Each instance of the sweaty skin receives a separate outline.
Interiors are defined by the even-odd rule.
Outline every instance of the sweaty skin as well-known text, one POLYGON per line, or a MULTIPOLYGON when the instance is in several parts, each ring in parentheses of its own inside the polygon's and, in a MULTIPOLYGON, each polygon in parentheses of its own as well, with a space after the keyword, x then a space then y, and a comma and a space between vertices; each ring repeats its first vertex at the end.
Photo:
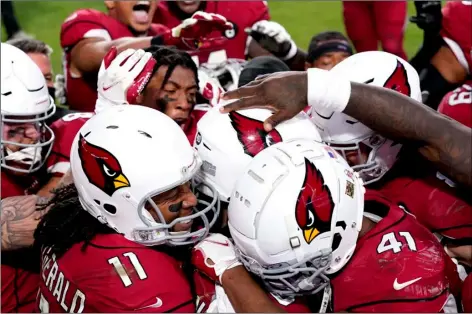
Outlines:
MULTIPOLYGON (((472 152, 472 130, 420 103, 411 98, 387 89, 356 83, 351 83, 351 93, 349 101, 343 112, 383 135, 397 141, 414 146, 423 157, 435 164, 438 170, 457 182, 472 188, 471 160, 472 152)), ((219 110, 226 112, 249 108, 266 108, 276 112, 264 122, 265 130, 270 130, 273 126, 292 117, 303 109, 307 103, 307 74, 303 72, 281 72, 274 75, 264 77, 236 90, 226 93, 223 100, 238 99, 219 110)))

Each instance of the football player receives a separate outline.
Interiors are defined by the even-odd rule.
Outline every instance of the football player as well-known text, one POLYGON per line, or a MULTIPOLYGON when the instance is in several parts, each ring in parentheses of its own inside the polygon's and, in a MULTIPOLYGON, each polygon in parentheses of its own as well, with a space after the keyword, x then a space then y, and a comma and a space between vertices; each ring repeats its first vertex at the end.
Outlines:
POLYGON ((190 18, 175 25, 171 29, 162 25, 152 24, 152 18, 156 9, 157 1, 104 1, 108 12, 106 13, 90 9, 81 9, 72 13, 63 23, 61 29, 61 45, 65 54, 65 61, 64 68, 66 81, 67 99, 70 109, 88 112, 93 111, 97 95, 96 91, 97 74, 104 56, 114 45, 120 53, 128 48, 143 49, 153 45, 170 45, 188 49, 190 44, 192 49, 205 44, 204 37, 215 30, 224 31, 231 28, 224 18, 216 14, 196 13, 190 18))
POLYGON ((254 284, 235 289, 238 275, 243 273, 241 267, 231 262, 239 258, 248 271, 261 278, 269 291, 280 296, 309 296, 321 292, 327 296, 324 310, 330 308, 335 312, 449 312, 458 311, 452 292, 459 279, 453 262, 446 254, 436 238, 407 213, 375 192, 365 192, 362 181, 340 156, 329 147, 313 141, 297 140, 276 144, 264 150, 253 159, 237 182, 231 196, 229 208, 229 227, 235 243, 236 252, 224 248, 221 253, 216 250, 229 241, 221 235, 211 237, 196 246, 194 263, 210 277, 220 281, 237 311, 271 312, 273 308, 261 292, 254 292, 254 284))
POLYGON ((396 55, 404 59, 407 59, 403 46, 405 25, 406 27, 407 1, 343 1, 343 14, 346 31, 354 46, 357 52, 374 51, 378 51, 378 43, 380 42, 383 50, 396 55))
POLYGON ((41 281, 36 305, 39 312, 195 312, 195 304, 185 266, 181 262, 188 251, 187 246, 205 237, 215 220, 208 220, 205 215, 212 210, 214 218, 218 215, 217 196, 199 210, 194 209, 198 201, 189 183, 201 167, 201 160, 178 125, 162 112, 141 106, 119 105, 104 110, 87 121, 76 136, 71 149, 71 167, 74 183, 58 191, 51 202, 52 207, 42 220, 35 232, 35 244, 41 248, 41 281))
POLYGON ((432 57, 430 63, 421 73, 421 88, 423 92, 423 102, 434 109, 436 109, 445 94, 464 83, 471 71, 472 67, 472 18, 472 1, 454 1, 450 2, 446 2, 442 10, 442 25, 440 35, 442 37, 441 46, 437 52, 432 57))
POLYGON ((170 28, 175 27, 180 24, 183 20, 198 11, 223 15, 234 28, 225 31, 222 37, 221 33, 216 33, 212 34, 212 45, 206 49, 200 49, 192 53, 194 61, 199 65, 203 63, 220 63, 224 61, 228 58, 246 59, 246 56, 253 57, 269 54, 247 35, 245 29, 253 26, 256 22, 269 19, 269 11, 266 1, 160 1, 154 17, 154 23, 160 23, 170 28))
MULTIPOLYGON (((2 78, 1 83, 2 94, 1 99, 1 128, 2 132, 1 147, 1 196, 2 202, 1 225, 2 229, 1 304, 3 312, 32 312, 39 278, 36 270, 37 266, 29 257, 30 251, 8 252, 16 248, 19 242, 23 240, 23 228, 16 223, 31 215, 35 216, 25 224, 36 224, 42 215, 41 211, 36 213, 33 201, 32 211, 16 211, 17 207, 25 203, 17 202, 12 206, 6 206, 3 201, 18 195, 28 202, 32 199, 36 200, 35 196, 29 197, 24 195, 34 194, 38 191, 46 178, 43 166, 50 152, 54 139, 54 133, 44 122, 55 113, 55 104, 49 94, 45 78, 38 67, 29 56, 14 46, 2 42, 1 47, 2 78)), ((31 239, 31 234, 27 237, 31 239)))
MULTIPOLYGON (((199 86, 197 68, 188 54, 182 51, 166 47, 153 46, 146 51, 129 49, 117 55, 117 50, 113 47, 104 58, 98 81, 98 98, 95 109, 96 113, 112 105, 127 104, 137 104, 162 111, 174 120, 184 131, 187 135, 190 143, 193 143, 196 132, 196 125, 201 116, 208 110, 209 106, 201 105, 196 105, 199 86)), ((73 139, 82 126, 94 113, 71 113, 56 122, 51 126, 58 135, 51 156, 48 160, 48 171, 55 176, 51 181, 51 187, 55 186, 62 176, 70 167, 69 154, 73 139)))

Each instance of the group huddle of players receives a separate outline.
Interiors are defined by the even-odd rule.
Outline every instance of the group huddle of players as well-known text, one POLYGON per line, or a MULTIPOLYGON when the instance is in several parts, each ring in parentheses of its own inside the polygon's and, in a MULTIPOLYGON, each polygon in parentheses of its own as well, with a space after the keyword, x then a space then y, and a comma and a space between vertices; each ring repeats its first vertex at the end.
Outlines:
MULTIPOLYGON (((417 70, 408 62, 393 54, 377 51, 354 53, 344 39, 328 40, 316 53, 318 57, 339 59, 331 70, 309 69, 308 55, 297 47, 280 23, 270 22, 265 2, 180 1, 159 3, 152 1, 105 1, 109 13, 85 9, 73 12, 61 27, 67 103, 72 112, 48 123, 57 110, 40 69, 23 51, 2 42, 2 156, 2 234, 1 307, 3 312, 352 312, 472 312, 472 201, 470 192, 420 156, 413 146, 375 131, 376 120, 366 123, 341 112, 325 110, 329 104, 349 100, 342 88, 333 93, 329 79, 370 85, 393 91, 421 105, 432 93, 426 93, 417 70), (271 105, 249 105, 252 96, 244 96, 244 89, 269 79, 266 74, 294 70, 307 70, 305 83, 286 80, 285 88, 294 95, 302 91, 308 99, 298 114, 268 130, 264 122, 272 116, 271 105), (248 101, 247 110, 221 110, 231 102, 225 94, 248 101)), ((437 111, 472 129, 472 80, 456 86, 451 84, 437 111)), ((444 41, 470 77, 472 43, 455 41, 442 29, 444 41)), ((444 10, 471 10, 469 3, 447 4, 444 10)), ((436 72, 451 80, 438 62, 436 72)), ((431 67, 425 66, 426 75, 432 76, 431 67)), ((282 99, 289 106, 293 98, 282 99)), ((392 116, 392 124, 402 122, 392 116)))

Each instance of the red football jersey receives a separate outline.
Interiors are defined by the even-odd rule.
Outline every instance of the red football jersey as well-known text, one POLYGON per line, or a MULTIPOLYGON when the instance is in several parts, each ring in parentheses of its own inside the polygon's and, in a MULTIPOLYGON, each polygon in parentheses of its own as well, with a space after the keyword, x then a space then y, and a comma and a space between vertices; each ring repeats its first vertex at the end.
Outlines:
POLYGON ((439 174, 436 176, 431 176, 422 178, 400 177, 396 178, 385 184, 381 191, 390 200, 414 215, 419 222, 431 231, 439 234, 447 238, 452 242, 461 243, 468 241, 472 241, 472 205, 458 196, 455 188, 449 185, 448 180, 439 174))
MULTIPOLYGON (((80 9, 71 14, 62 24, 60 38, 61 46, 64 52, 64 60, 63 69, 65 73, 66 81, 67 101, 70 109, 88 112, 94 111, 95 103, 97 96, 97 80, 98 68, 96 73, 89 73, 83 76, 72 74, 70 70, 71 55, 71 51, 74 46, 83 39, 88 38, 100 38, 109 41, 125 37, 135 37, 128 27, 105 13, 91 9, 80 9)), ((153 24, 148 33, 149 36, 154 36, 164 32, 168 29, 161 25, 153 24)))
MULTIPOLYGON (((216 13, 223 16, 234 25, 234 30, 228 30, 223 35, 228 39, 223 46, 214 47, 214 49, 207 49, 203 51, 189 52, 198 59, 197 65, 207 62, 218 63, 222 62, 227 58, 232 58, 245 59, 247 51, 248 36, 244 30, 253 26, 252 25, 261 20, 269 20, 269 10, 266 1, 205 1, 204 11, 210 13, 216 13)), ((176 27, 182 22, 178 16, 170 9, 168 1, 161 1, 155 14, 153 22, 162 24, 170 28, 176 27)), ((222 35, 215 33, 216 37, 222 35)))
POLYGON ((74 138, 80 129, 94 114, 90 112, 83 112, 81 113, 74 113, 68 114, 57 120, 50 126, 56 136, 51 153, 46 163, 48 172, 55 176, 62 176, 70 169, 70 153, 74 138))
MULTIPOLYGON (((1 274, 0 278, 1 282, 1 309, 3 313, 10 313, 14 312, 23 313, 32 313, 35 308, 36 296, 38 291, 39 281, 39 274, 20 268, 14 268, 8 265, 1 264, 1 274)), ((1 253, 3 258, 5 253, 1 253)))
POLYGON ((349 311, 347 312, 440 312, 447 306, 455 307, 455 301, 452 295, 451 290, 458 294, 461 284, 455 265, 447 255, 435 236, 422 226, 411 216, 376 192, 368 191, 365 196, 366 205, 365 212, 378 217, 378 223, 362 237, 357 242, 357 246, 351 259, 347 264, 331 281, 333 292, 334 312, 349 311))
POLYGON ((169 255, 127 240, 121 234, 109 234, 107 235, 97 235, 84 252, 81 248, 83 243, 75 244, 62 256, 58 259, 50 253, 48 248, 43 248, 42 253, 40 288, 36 304, 39 311, 44 312, 75 313, 90 312, 94 313, 131 312, 195 312, 195 306, 192 296, 190 285, 181 268, 180 263, 169 255))
POLYGON ((472 80, 467 81, 461 86, 445 95, 442 100, 438 108, 439 112, 450 117, 455 120, 471 128, 472 128, 472 80))
POLYGON ((466 69, 469 74, 472 70, 472 1, 447 1, 442 10, 443 17, 441 35, 455 55, 461 65, 466 69))
POLYGON ((461 296, 464 313, 472 313, 472 274, 469 274, 463 283, 462 292, 462 296, 461 296))

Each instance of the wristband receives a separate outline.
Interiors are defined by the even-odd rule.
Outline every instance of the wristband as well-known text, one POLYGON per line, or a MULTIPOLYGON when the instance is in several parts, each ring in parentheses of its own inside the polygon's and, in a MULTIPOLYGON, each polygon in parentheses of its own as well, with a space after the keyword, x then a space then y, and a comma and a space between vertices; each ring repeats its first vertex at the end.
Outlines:
POLYGON ((329 117, 334 112, 342 112, 346 107, 350 98, 351 90, 351 85, 350 81, 336 75, 332 72, 316 68, 311 68, 307 70, 307 101, 309 106, 321 116, 329 117))

